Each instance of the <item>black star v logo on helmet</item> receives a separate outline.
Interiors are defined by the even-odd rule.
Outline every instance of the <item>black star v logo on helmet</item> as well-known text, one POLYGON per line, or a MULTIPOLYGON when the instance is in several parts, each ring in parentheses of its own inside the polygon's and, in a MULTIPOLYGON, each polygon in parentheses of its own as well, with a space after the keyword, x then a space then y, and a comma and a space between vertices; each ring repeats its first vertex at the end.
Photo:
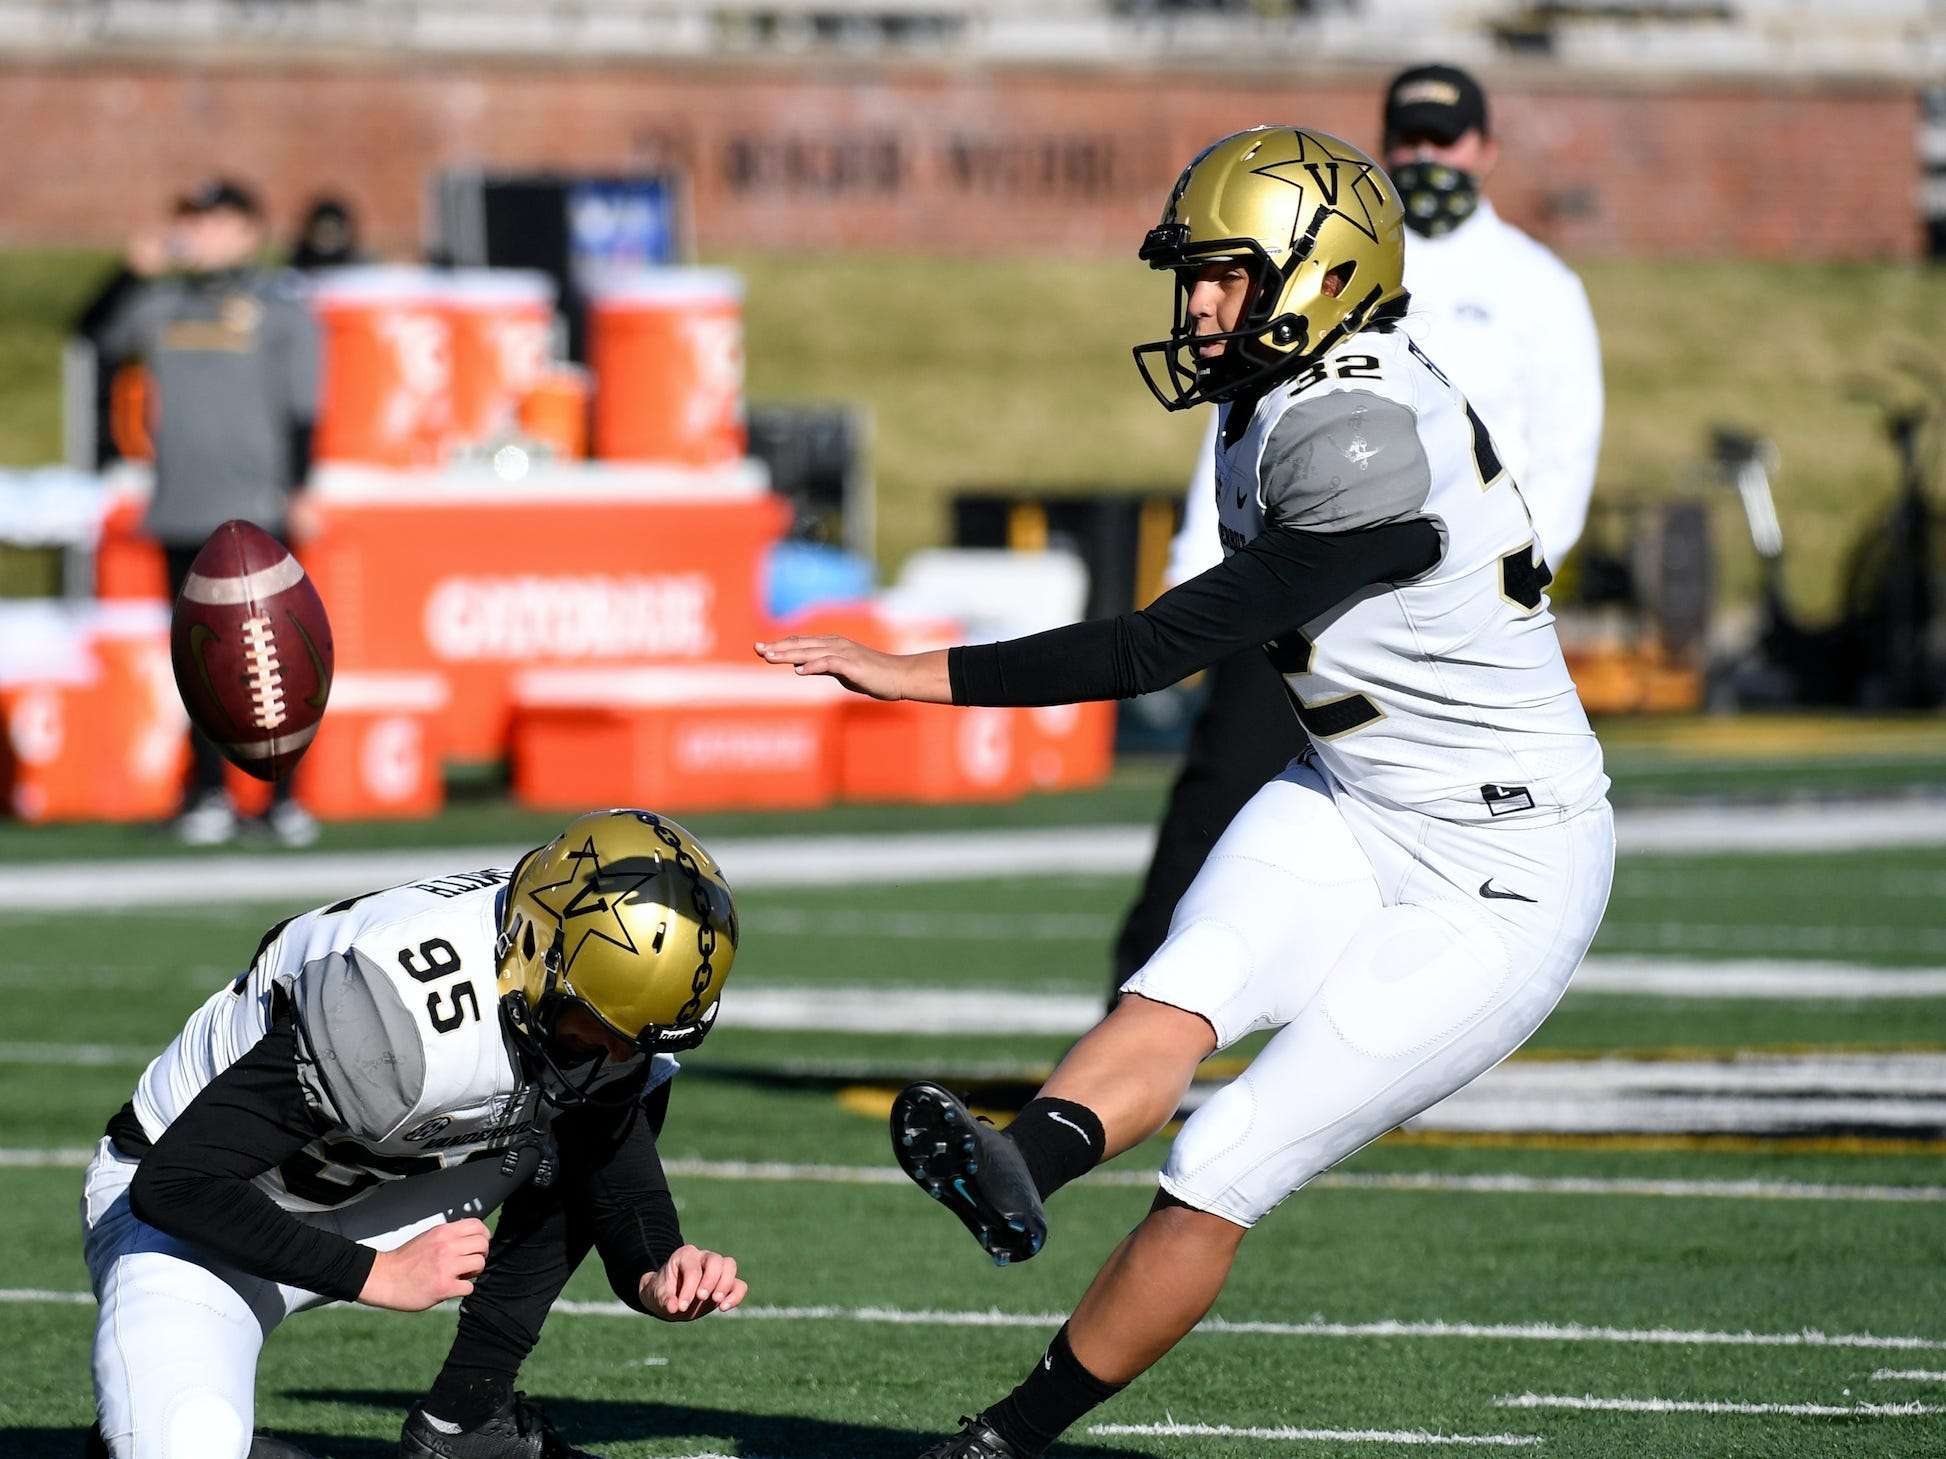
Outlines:
POLYGON ((533 889, 533 899, 560 919, 564 938, 562 973, 570 976, 577 957, 589 938, 596 938, 629 952, 639 950, 619 910, 624 902, 659 875, 659 865, 635 869, 640 863, 625 863, 620 867, 604 867, 590 836, 579 849, 568 854, 569 873, 559 881, 533 889))
MULTIPOLYGON (((1334 154, 1313 134, 1298 132, 1298 156, 1252 169, 1253 174, 1268 177, 1302 190, 1308 183, 1315 191, 1319 204, 1377 243, 1386 202, 1385 190, 1372 176, 1378 165, 1367 156, 1334 154)), ((1305 217, 1300 204, 1300 218, 1305 217)))

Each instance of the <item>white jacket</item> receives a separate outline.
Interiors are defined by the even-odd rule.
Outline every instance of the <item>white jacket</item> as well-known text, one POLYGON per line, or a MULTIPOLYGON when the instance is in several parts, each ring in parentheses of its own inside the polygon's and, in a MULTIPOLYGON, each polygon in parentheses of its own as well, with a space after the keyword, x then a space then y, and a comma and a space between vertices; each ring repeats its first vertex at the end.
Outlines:
MULTIPOLYGON (((1604 410, 1599 337, 1579 278, 1544 246, 1503 220, 1484 198, 1472 218, 1442 238, 1407 237, 1405 283, 1412 297, 1405 330, 1462 390, 1487 427, 1528 504, 1546 561, 1558 568, 1582 532, 1594 483, 1604 410)), ((1213 484, 1215 411, 1189 483, 1183 525, 1172 545, 1167 581, 1178 583, 1220 561, 1213 484)))

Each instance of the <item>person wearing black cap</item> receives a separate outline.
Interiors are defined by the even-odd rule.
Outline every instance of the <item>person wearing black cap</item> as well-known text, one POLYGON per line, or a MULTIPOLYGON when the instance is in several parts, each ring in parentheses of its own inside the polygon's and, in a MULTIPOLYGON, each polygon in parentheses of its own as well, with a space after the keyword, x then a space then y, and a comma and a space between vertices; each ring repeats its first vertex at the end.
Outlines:
POLYGON ((1545 559, 1557 572, 1582 532, 1594 483, 1603 417, 1603 393, 1599 341, 1584 287, 1551 251, 1501 218, 1480 190, 1500 157, 1485 94, 1476 79, 1454 66, 1424 65, 1401 72, 1388 87, 1384 111, 1385 163, 1399 186, 1412 236, 1406 251, 1406 282, 1415 303, 1406 330, 1454 380, 1489 427, 1528 505, 1545 559))
MULTIPOLYGON (((247 519, 282 539, 303 511, 298 496, 308 475, 320 373, 319 336, 298 275, 257 266, 264 235, 261 207, 248 187, 219 177, 179 199, 170 229, 137 236, 128 249, 127 268, 147 282, 126 295, 96 337, 105 361, 141 357, 151 373, 159 406, 154 423, 155 471, 145 530, 165 549, 172 595, 179 591, 196 552, 212 530, 229 518, 247 519)), ((206 738, 193 733, 195 767, 192 787, 175 829, 187 844, 219 844, 235 836, 239 821, 225 791, 222 755, 206 738)), ((288 781, 279 783, 266 824, 287 845, 316 840, 316 823, 291 797, 288 781)))

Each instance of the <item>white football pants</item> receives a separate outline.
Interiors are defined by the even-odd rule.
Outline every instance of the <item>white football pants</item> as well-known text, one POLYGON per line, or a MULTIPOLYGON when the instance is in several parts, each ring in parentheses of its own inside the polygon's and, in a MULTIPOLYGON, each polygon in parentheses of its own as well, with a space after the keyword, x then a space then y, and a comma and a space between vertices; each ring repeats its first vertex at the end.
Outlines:
POLYGON ((1244 1072, 1205 1102, 1182 1127, 1161 1177, 1161 1186, 1182 1202, 1247 1227, 1323 1171, 1480 1076, 1523 1044, 1555 1006, 1593 939, 1608 899, 1614 856, 1613 816, 1606 801, 1565 821, 1550 824, 1460 823, 1377 807, 1354 796, 1317 766, 1298 761, 1249 801, 1216 845, 1176 910, 1167 941, 1123 990, 1202 1015, 1214 1028, 1220 1049, 1257 1030, 1280 1029, 1244 1072))
MULTIPOLYGON (((132 1214, 126 1192, 138 1167, 104 1137, 86 1174, 81 1205, 85 1255, 99 1309, 92 1359, 99 1423, 113 1459, 245 1459, 251 1444, 256 1364, 264 1340, 286 1315, 332 1300, 315 1293, 250 1277, 151 1227, 132 1214)), ((490 1211, 507 1193, 497 1161, 484 1160, 385 1184, 351 1206, 304 1219, 378 1250, 389 1250, 443 1220, 490 1211)))

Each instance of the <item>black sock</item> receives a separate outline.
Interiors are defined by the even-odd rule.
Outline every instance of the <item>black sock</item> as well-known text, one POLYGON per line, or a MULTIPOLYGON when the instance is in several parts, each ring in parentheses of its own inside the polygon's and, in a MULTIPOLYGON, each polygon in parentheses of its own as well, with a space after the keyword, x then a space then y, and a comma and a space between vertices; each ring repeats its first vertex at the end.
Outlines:
POLYGON ((1026 1379, 1005 1399, 985 1411, 981 1417, 1011 1443, 1033 1455, 1042 1454, 1070 1426, 1127 1385, 1106 1383, 1088 1371, 1074 1356, 1065 1324, 1026 1379))
POLYGON ((1039 1196, 1044 1200, 1064 1185, 1093 1169, 1102 1159, 1106 1139, 1100 1119, 1084 1105, 1061 1099, 1038 1097, 1029 1102, 1005 1132, 1019 1147, 1039 1196))
POLYGON ((425 1410, 430 1416, 459 1426, 462 1431, 476 1430, 512 1401, 514 1377, 497 1369, 474 1368, 449 1362, 439 1373, 424 1403, 425 1410))

